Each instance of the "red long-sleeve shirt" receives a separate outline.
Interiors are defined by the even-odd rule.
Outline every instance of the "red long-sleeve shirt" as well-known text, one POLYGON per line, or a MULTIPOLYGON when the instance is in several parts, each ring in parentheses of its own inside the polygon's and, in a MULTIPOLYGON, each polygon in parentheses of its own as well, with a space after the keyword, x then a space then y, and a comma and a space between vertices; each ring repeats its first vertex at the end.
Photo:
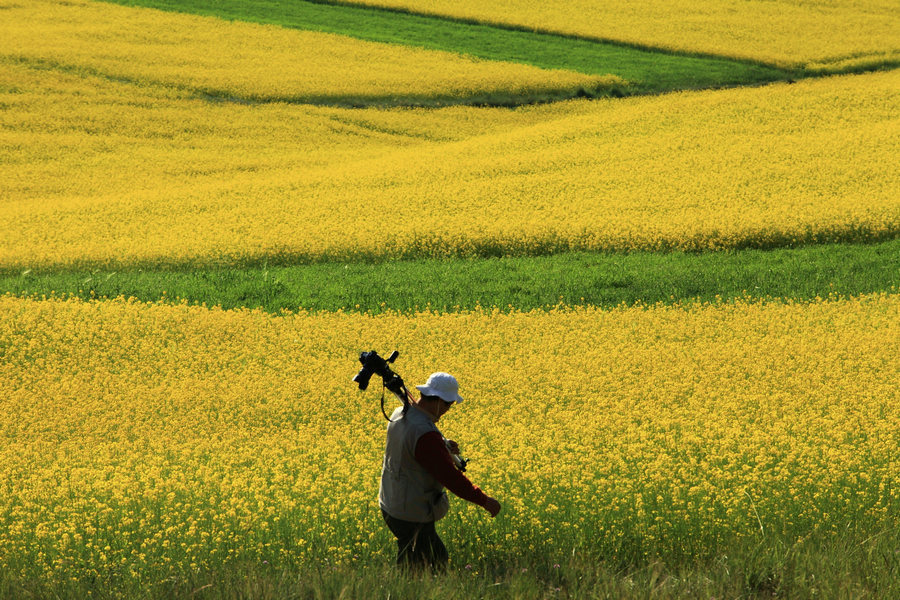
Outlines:
POLYGON ((415 452, 415 458, 438 482, 457 496, 483 507, 488 500, 488 496, 472 483, 462 472, 457 469, 441 435, 433 431, 422 435, 416 443, 415 452))

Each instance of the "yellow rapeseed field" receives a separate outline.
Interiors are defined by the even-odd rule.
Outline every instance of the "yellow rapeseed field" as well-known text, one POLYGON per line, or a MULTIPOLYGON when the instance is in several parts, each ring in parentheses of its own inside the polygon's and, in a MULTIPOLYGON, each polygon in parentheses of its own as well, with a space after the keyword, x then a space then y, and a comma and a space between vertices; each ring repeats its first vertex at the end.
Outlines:
MULTIPOLYGON (((228 310, 168 301, 0 296, 0 584, 52 589, 155 588, 204 572, 217 582, 232 569, 262 580, 289 577, 293 567, 388 564, 395 549, 376 505, 385 426, 378 407, 379 384, 362 394, 351 381, 361 350, 401 351, 396 367, 412 387, 437 369, 456 374, 466 400, 440 421, 445 433, 460 443, 473 480, 505 506, 497 520, 459 500, 439 527, 457 563, 550 565, 574 556, 636 567, 660 556, 695 564, 749 547, 801 552, 807 540, 877 535, 900 527, 900 293, 794 302, 775 299, 641 306, 393 312, 228 310)), ((78 0, 0 0, 0 270, 230 264, 242 262, 542 253, 565 250, 713 250, 828 241, 871 241, 900 235, 900 70, 751 88, 503 108, 398 108, 394 103, 452 104, 505 94, 551 94, 624 82, 313 33, 78 0), (382 108, 350 109, 340 105, 371 102, 382 108)), ((570 3, 370 0, 374 4, 814 69, 843 69, 899 59, 896 6, 887 0, 696 0, 570 3)))
POLYGON ((28 268, 84 264, 212 263, 261 259, 317 260, 324 258, 431 256, 542 252, 569 249, 713 249, 823 241, 883 239, 900 231, 900 176, 891 157, 900 156, 900 72, 873 73, 753 88, 598 101, 573 101, 511 110, 480 108, 358 110, 278 104, 250 105, 194 99, 172 89, 135 85, 15 65, 0 65, 0 102, 10 110, 1 111, 0 266, 28 268))
POLYGON ((458 375, 466 401, 441 421, 471 459, 470 475, 507 507, 496 521, 461 501, 441 527, 457 561, 534 552, 549 560, 579 552, 675 552, 699 556, 715 551, 716 544, 761 535, 793 540, 813 533, 836 534, 849 523, 874 530, 897 526, 900 345, 900 296, 878 294, 852 299, 829 299, 797 304, 746 302, 613 309, 569 308, 530 312, 482 310, 445 314, 266 313, 135 302, 0 298, 0 567, 11 576, 57 578, 95 575, 136 579, 217 568, 233 562, 282 565, 299 561, 344 562, 392 554, 376 501, 384 429, 376 386, 361 394, 351 381, 359 350, 401 351, 396 369, 413 385, 440 368, 458 375))
POLYGON ((799 0, 575 0, 548 2, 544 0, 501 0, 490 2, 473 0, 347 0, 354 3, 406 9, 411 11, 622 42, 686 52, 706 53, 764 62, 784 67, 802 67, 830 71, 900 60, 900 12, 894 0, 831 0, 811 2, 799 0))
POLYGON ((44 65, 51 65, 140 82, 154 82, 209 94, 244 99, 278 99, 331 104, 376 103, 393 104, 442 101, 471 101, 499 95, 572 95, 580 88, 593 90, 621 82, 618 78, 590 76, 566 71, 545 70, 521 64, 479 60, 449 53, 364 41, 326 33, 296 30, 82 0, 32 0, 24 4, 11 0, 0 0, 0 57, 44 65))

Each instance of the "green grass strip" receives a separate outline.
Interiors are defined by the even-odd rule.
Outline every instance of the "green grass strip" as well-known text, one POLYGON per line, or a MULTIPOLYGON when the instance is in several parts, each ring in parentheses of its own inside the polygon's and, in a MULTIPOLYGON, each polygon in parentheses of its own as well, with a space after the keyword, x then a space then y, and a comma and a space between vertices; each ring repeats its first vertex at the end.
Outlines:
POLYGON ((378 263, 329 263, 297 266, 121 271, 25 272, 0 274, 0 291, 21 295, 75 295, 83 298, 127 296, 146 301, 181 299, 225 308, 260 307, 273 313, 285 309, 384 311, 431 308, 440 311, 486 307, 528 309, 549 307, 557 304, 609 306, 640 303, 727 300, 740 297, 810 299, 831 294, 852 295, 882 291, 900 291, 900 239, 869 245, 836 244, 773 250, 747 250, 713 253, 643 253, 621 254, 575 253, 538 257, 397 261, 378 263))
POLYGON ((690 56, 551 34, 532 32, 367 7, 330 4, 291 0, 106 0, 118 4, 144 7, 308 30, 340 34, 371 41, 400 44, 465 54, 484 59, 524 63, 544 68, 569 70, 589 74, 614 74, 630 82, 629 87, 613 90, 614 95, 657 93, 679 89, 694 89, 753 84, 788 79, 796 74, 763 65, 716 57, 690 56))
MULTIPOLYGON (((654 557, 628 560, 621 557, 594 556, 591 548, 578 548, 576 552, 563 552, 551 545, 521 552, 524 556, 499 556, 492 550, 484 560, 452 565, 447 572, 435 577, 412 577, 392 565, 387 543, 381 556, 337 566, 287 563, 272 565, 237 560, 210 571, 174 573, 152 585, 139 578, 122 577, 111 569, 91 577, 51 577, 27 579, 7 568, 0 576, 0 592, 3 598, 52 598, 56 600, 82 600, 86 598, 140 598, 144 600, 226 600, 286 598, 368 598, 376 595, 401 600, 419 600, 423 598, 489 598, 497 600, 532 598, 616 598, 622 600, 716 598, 831 598, 864 597, 873 600, 886 600, 900 598, 900 578, 896 577, 896 549, 900 543, 898 528, 881 530, 857 524, 834 532, 815 530, 800 540, 776 534, 720 542, 717 557, 693 556, 665 560, 654 557)), ((378 526, 374 520, 365 526, 378 526)))

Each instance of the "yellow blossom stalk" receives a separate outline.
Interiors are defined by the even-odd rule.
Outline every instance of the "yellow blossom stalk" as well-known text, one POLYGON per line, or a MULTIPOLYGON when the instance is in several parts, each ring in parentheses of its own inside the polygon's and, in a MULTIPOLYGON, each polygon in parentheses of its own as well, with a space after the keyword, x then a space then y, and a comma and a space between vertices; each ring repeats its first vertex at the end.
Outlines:
POLYGON ((826 71, 869 66, 900 60, 900 15, 894 0, 830 0, 823 2, 805 2, 801 0, 620 0, 573 0, 550 2, 539 0, 508 0, 489 2, 468 0, 346 0, 351 3, 403 9, 416 12, 627 43, 682 52, 705 53, 763 62, 784 67, 800 67, 826 71))
POLYGON ((46 64, 142 83, 157 83, 226 98, 300 101, 329 104, 399 104, 488 100, 494 96, 573 96, 580 88, 595 90, 622 81, 614 77, 599 77, 558 70, 545 70, 521 64, 481 60, 449 53, 363 41, 338 35, 238 22, 88 1, 35 0, 22 4, 9 0, 0 0, 0 56, 29 63, 46 64))
POLYGON ((442 420, 443 430, 459 442, 478 482, 506 505, 496 522, 461 502, 441 526, 457 558, 490 561, 492 554, 534 555, 550 565, 574 548, 611 557, 621 552, 700 556, 714 554, 721 543, 763 535, 790 541, 812 534, 838 535, 849 526, 875 532, 897 526, 900 341, 900 295, 879 294, 804 303, 748 302, 601 309, 573 308, 507 313, 487 309, 452 313, 362 314, 335 312, 272 315, 256 311, 118 301, 0 298, 0 490, 0 569, 24 578, 109 574, 144 581, 172 572, 215 571, 231 563, 284 565, 390 555, 392 543, 379 520, 376 501, 384 428, 375 388, 361 394, 351 380, 360 350, 401 351, 394 368, 412 385, 435 369, 456 374, 467 401, 442 420))

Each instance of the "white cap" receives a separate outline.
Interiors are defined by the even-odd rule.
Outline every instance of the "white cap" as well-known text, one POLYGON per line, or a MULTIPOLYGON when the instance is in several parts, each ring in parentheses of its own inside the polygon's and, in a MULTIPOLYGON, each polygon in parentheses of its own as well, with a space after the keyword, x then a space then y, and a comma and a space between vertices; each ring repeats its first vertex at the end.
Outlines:
POLYGON ((425 385, 417 385, 416 387, 423 395, 439 397, 446 402, 462 402, 463 398, 458 393, 459 386, 455 377, 445 372, 435 372, 430 375, 425 385))

